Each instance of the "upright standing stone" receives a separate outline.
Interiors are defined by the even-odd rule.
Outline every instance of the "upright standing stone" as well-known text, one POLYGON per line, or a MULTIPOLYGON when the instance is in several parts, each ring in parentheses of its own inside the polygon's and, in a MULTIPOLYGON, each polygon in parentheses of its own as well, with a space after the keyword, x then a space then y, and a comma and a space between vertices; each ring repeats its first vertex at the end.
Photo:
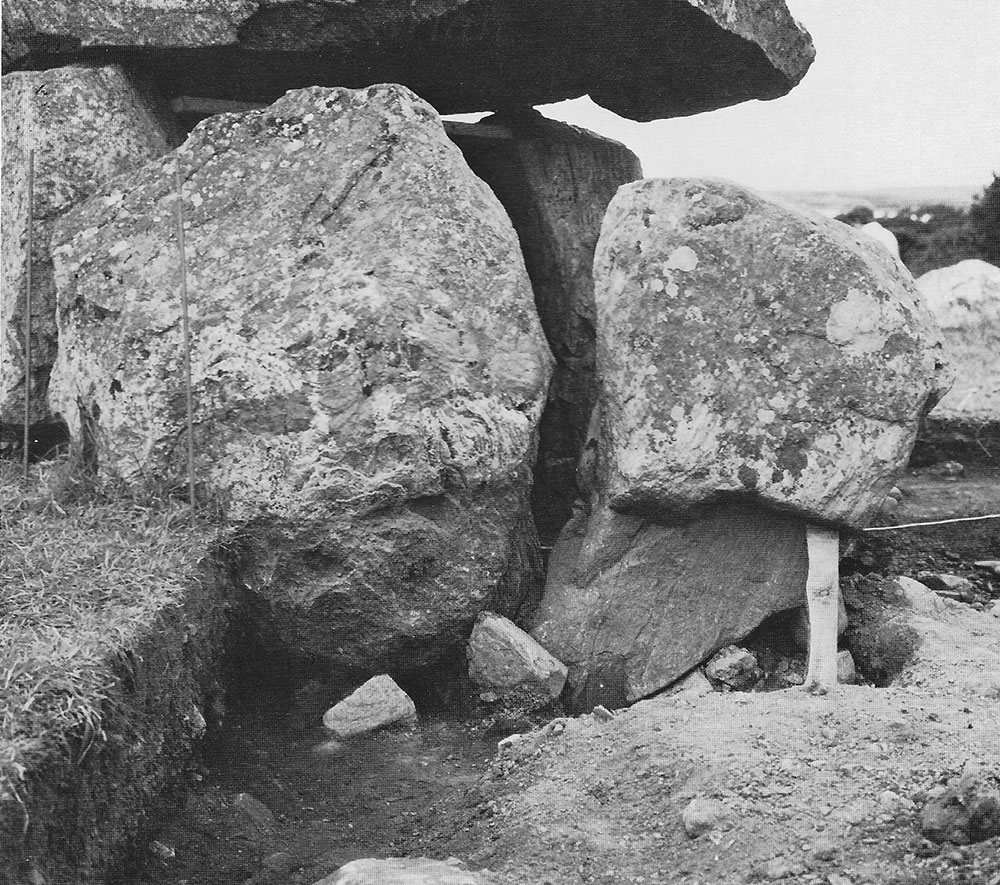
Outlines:
POLYGON ((119 67, 72 66, 41 71, 16 72, 2 77, 2 146, 4 186, 2 192, 2 294, 0 298, 0 422, 23 423, 26 378, 30 378, 31 423, 48 416, 47 387, 57 348, 56 300, 49 243, 56 220, 99 188, 109 178, 139 166, 169 149, 172 130, 149 99, 138 93, 119 67), (32 278, 32 367, 25 371, 24 304, 28 258, 26 251, 28 220, 28 153, 34 149, 34 196, 32 278))
POLYGON ((568 526, 555 550, 533 636, 570 667, 570 683, 584 707, 606 690, 615 699, 633 700, 667 685, 723 645, 742 638, 770 614, 796 605, 811 590, 810 615, 818 598, 825 621, 821 681, 836 682, 836 525, 861 526, 875 513, 914 443, 919 416, 938 399, 945 383, 937 330, 909 275, 879 244, 841 224, 784 208, 727 182, 671 179, 644 181, 622 187, 608 209, 594 263, 598 313, 598 370, 602 383, 599 420, 594 427, 594 458, 587 462, 592 508, 568 526))
POLYGON ((510 216, 519 237, 541 322, 557 362, 540 428, 540 444, 533 491, 535 513, 543 543, 552 544, 578 496, 576 470, 587 436, 588 423, 597 398, 593 258, 606 208, 620 186, 642 177, 638 157, 619 143, 530 111, 497 115, 453 133, 473 171, 491 186, 510 216))

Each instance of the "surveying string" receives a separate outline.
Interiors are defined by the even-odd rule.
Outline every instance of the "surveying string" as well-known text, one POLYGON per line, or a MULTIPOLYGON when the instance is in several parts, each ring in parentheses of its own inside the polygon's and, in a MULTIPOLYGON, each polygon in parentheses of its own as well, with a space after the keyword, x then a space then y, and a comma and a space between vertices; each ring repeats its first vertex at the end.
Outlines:
POLYGON ((980 516, 957 518, 923 522, 918 522, 887 526, 872 527, 861 529, 865 532, 881 532, 927 526, 933 526, 989 520, 1000 519, 1000 513, 980 516))
POLYGON ((28 482, 30 476, 29 461, 31 402, 32 356, 32 274, 33 252, 33 214, 34 192, 34 150, 29 148, 27 171, 27 208, 25 306, 24 327, 24 364, 25 380, 23 430, 23 471, 24 481, 28 482))
POLYGON ((195 516, 195 479, 194 456, 192 387, 190 351, 190 334, 184 231, 182 204, 183 196, 179 155, 175 168, 176 194, 176 217, 180 264, 181 298, 183 346, 183 360, 186 402, 186 415, 188 442, 188 471, 189 501, 193 523, 195 516))

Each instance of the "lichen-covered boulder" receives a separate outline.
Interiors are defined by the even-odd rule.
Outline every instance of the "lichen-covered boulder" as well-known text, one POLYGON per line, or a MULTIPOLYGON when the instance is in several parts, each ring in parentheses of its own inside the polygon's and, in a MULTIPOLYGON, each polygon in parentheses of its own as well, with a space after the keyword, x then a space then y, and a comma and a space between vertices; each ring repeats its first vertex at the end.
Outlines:
POLYGON ((449 0, 419 4, 409 0, 294 2, 284 0, 104 0, 4 0, 4 63, 31 64, 37 59, 50 65, 61 57, 99 56, 110 47, 127 47, 131 65, 155 78, 168 95, 271 102, 289 89, 311 84, 364 86, 386 81, 406 84, 444 113, 534 106, 589 94, 597 103, 629 118, 645 120, 696 113, 753 99, 771 99, 785 94, 803 77, 815 54, 810 39, 781 2, 762 4, 757 0, 620 0, 611 6, 598 0, 574 0, 568 3, 524 3, 517 0, 449 0))
POLYGON ((57 351, 56 303, 50 248, 53 227, 57 219, 92 193, 105 181, 169 151, 174 132, 153 101, 132 85, 120 68, 76 65, 42 71, 15 72, 2 78, 2 161, 4 186, 2 192, 2 289, 0 311, 3 321, 0 336, 0 422, 23 423, 26 376, 31 379, 29 423, 48 417, 47 384, 57 351), (32 241, 32 367, 25 373, 24 314, 27 270, 28 186, 28 154, 34 150, 32 241))
POLYGON ((551 363, 512 226, 490 189, 470 172, 431 108, 403 87, 389 85, 360 90, 312 88, 290 93, 265 111, 214 117, 199 126, 176 153, 108 186, 63 220, 55 254, 62 342, 51 401, 91 450, 102 471, 134 483, 150 478, 179 483, 185 474, 185 399, 174 169, 181 163, 190 301, 195 470, 202 495, 225 504, 230 519, 244 524, 243 581, 269 605, 279 634, 307 653, 362 669, 382 653, 418 666, 436 651, 431 639, 446 633, 457 643, 484 607, 507 613, 516 607, 535 544, 525 501, 551 363))
POLYGON ((593 258, 604 214, 619 186, 642 177, 639 159, 623 145, 580 128, 547 119, 535 111, 494 116, 451 132, 474 172, 489 184, 503 204, 517 230, 541 321, 557 362, 540 428, 540 445, 533 492, 535 516, 543 543, 551 545, 569 516, 578 491, 574 477, 597 396, 593 258))
POLYGON ((917 279, 916 283, 942 330, 946 356, 955 369, 956 383, 935 409, 935 416, 995 420, 1000 418, 1000 267, 982 260, 968 259, 951 266, 929 271, 917 279))
POLYGON ((728 182, 672 179, 643 181, 621 188, 609 208, 594 261, 598 296, 598 366, 602 381, 602 487, 612 507, 623 511, 684 508, 725 495, 744 495, 830 523, 863 526, 880 506, 896 470, 905 465, 915 439, 918 422, 946 389, 939 332, 912 279, 887 252, 862 234, 835 221, 783 207, 728 182))

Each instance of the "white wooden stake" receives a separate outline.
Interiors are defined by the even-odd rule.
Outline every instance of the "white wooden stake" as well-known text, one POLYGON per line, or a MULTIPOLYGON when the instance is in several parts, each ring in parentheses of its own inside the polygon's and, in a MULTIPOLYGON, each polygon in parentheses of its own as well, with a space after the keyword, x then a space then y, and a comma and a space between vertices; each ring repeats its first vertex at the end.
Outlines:
POLYGON ((837 654, 839 587, 839 535, 838 531, 807 523, 806 532, 808 559, 808 570, 806 591, 809 620, 809 649, 808 668, 804 688, 815 693, 825 693, 837 685, 837 654))

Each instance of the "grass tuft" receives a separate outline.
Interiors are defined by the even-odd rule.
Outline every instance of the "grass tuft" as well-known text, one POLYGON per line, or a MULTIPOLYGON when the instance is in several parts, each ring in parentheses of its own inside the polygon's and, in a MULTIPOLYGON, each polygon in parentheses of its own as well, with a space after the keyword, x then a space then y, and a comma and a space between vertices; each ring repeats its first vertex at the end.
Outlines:
POLYGON ((49 748, 54 741, 102 738, 102 705, 107 703, 117 682, 111 666, 148 630, 165 607, 180 605, 200 560, 207 554, 215 534, 210 525, 192 525, 188 508, 183 504, 148 492, 140 495, 80 478, 69 460, 35 465, 29 484, 23 483, 19 465, 0 462, 0 801, 18 798, 18 789, 32 758, 49 748))

